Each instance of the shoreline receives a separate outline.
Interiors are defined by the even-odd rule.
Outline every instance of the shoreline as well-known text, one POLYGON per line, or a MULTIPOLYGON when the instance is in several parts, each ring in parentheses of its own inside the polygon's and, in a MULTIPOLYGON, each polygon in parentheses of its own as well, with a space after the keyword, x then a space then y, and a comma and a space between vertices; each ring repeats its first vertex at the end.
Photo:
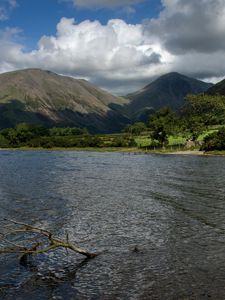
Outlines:
POLYGON ((116 147, 106 148, 108 147, 102 148, 94 148, 89 147, 85 148, 64 148, 60 147, 46 148, 37 148, 21 147, 19 148, 0 148, 0 151, 69 151, 67 152, 72 151, 76 152, 80 151, 87 152, 98 152, 105 153, 109 152, 126 153, 135 154, 133 155, 140 154, 147 154, 168 155, 174 155, 195 156, 225 156, 225 151, 214 151, 206 152, 198 150, 180 150, 176 151, 166 150, 146 150, 132 147, 134 148, 121 147, 123 148, 116 147))
POLYGON ((172 155, 191 155, 200 156, 204 156, 209 155, 203 151, 197 150, 185 150, 183 151, 176 151, 167 153, 167 154, 172 155))

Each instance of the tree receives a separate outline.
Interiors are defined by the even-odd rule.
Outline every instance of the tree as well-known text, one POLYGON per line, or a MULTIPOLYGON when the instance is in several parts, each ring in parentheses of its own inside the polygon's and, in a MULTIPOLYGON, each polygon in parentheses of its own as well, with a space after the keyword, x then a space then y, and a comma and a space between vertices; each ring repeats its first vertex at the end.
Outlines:
POLYGON ((86 128, 69 128, 71 127, 63 128, 56 128, 56 127, 49 129, 42 125, 34 125, 25 123, 21 123, 17 124, 15 128, 8 128, 1 131, 0 134, 2 137, 0 140, 0 146, 3 145, 2 147, 7 144, 12 147, 17 147, 27 145, 31 147, 42 147, 46 148, 57 147, 70 147, 77 146, 79 141, 84 138, 86 144, 87 142, 97 145, 97 140, 92 138, 93 140, 89 141, 90 137, 86 128))
POLYGON ((17 146, 18 144, 17 134, 15 129, 11 128, 6 128, 8 129, 4 129, 1 131, 1 135, 8 141, 9 145, 13 146, 17 146))
POLYGON ((193 139, 196 140, 199 134, 210 125, 224 123, 225 113, 225 97, 218 95, 214 96, 203 94, 198 95, 189 95, 185 98, 186 102, 182 112, 183 117, 185 121, 186 128, 190 133, 193 139))
POLYGON ((0 148, 5 148, 9 147, 9 142, 1 133, 0 135, 0 148))
POLYGON ((11 146, 18 146, 26 144, 27 142, 36 137, 45 136, 49 135, 48 134, 48 129, 45 127, 41 125, 33 125, 25 123, 18 123, 15 128, 8 128, 1 131, 1 135, 5 137, 5 138, 11 146))
POLYGON ((88 135, 88 130, 85 128, 68 127, 62 128, 58 127, 54 127, 49 130, 51 136, 70 136, 75 135, 73 136, 82 135, 88 135))
POLYGON ((224 121, 225 111, 225 97, 220 95, 216 95, 214 96, 205 94, 201 94, 199 95, 188 95, 185 100, 186 100, 186 103, 184 107, 184 112, 188 115, 199 117, 205 125, 208 125, 217 124, 224 121))
POLYGON ((157 140, 161 146, 165 146, 168 142, 168 135, 173 133, 177 130, 178 118, 174 112, 169 108, 168 107, 164 107, 160 109, 157 112, 151 116, 149 120, 150 136, 153 140, 157 140))
POLYGON ((29 140, 34 137, 33 126, 29 124, 25 123, 21 123, 17 125, 16 124, 15 131, 17 143, 22 144, 20 143, 25 143, 29 140))
POLYGON ((133 137, 132 139, 132 137, 128 135, 123 135, 125 136, 119 136, 115 137, 111 143, 110 147, 132 147, 136 146, 136 142, 135 141, 133 137))
POLYGON ((204 139, 203 145, 201 146, 201 150, 207 151, 220 150, 218 151, 225 150, 225 129, 224 127, 219 130, 211 134, 206 136, 204 139))
POLYGON ((136 123, 128 125, 125 127, 124 132, 128 133, 132 135, 140 135, 144 130, 145 132, 147 128, 145 124, 146 123, 140 122, 136 122, 136 123))

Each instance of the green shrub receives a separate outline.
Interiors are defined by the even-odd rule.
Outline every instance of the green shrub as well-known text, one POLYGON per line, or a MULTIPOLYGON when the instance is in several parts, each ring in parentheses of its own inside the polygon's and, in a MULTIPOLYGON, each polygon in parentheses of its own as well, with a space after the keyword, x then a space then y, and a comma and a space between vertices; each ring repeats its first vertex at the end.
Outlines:
POLYGON ((0 134, 0 148, 8 148, 9 146, 9 142, 4 136, 0 134))
POLYGON ((207 151, 220 150, 218 151, 225 150, 225 127, 224 127, 222 128, 216 132, 213 133, 209 135, 204 138, 203 143, 201 147, 201 150, 207 151))
POLYGON ((114 138, 111 142, 111 147, 132 147, 136 146, 136 143, 134 139, 127 136, 117 136, 119 137, 114 137, 114 138))

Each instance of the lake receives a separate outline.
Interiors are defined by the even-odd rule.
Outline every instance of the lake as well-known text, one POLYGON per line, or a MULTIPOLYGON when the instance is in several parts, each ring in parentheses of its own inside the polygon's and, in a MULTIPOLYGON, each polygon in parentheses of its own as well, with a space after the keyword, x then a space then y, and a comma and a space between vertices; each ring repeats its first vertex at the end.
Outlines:
POLYGON ((94 259, 88 260, 76 253, 61 250, 34 257, 32 269, 19 264, 18 255, 12 254, 0 254, 0 299, 26 300, 75 299, 126 299, 225 299, 225 157, 211 157, 164 155, 139 155, 116 153, 33 151, 0 151, 0 220, 2 229, 5 217, 51 230, 60 238, 64 238, 67 232, 71 241, 91 251, 103 252, 94 259))

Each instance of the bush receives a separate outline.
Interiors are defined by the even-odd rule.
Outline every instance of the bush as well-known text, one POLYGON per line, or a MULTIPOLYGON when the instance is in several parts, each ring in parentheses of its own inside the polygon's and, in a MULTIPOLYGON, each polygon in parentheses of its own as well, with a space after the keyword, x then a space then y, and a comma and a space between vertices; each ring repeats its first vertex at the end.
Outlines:
POLYGON ((113 147, 131 147, 136 146, 136 143, 134 139, 126 136, 117 136, 119 137, 115 137, 112 141, 110 146, 113 147))
POLYGON ((128 125, 127 125, 123 131, 130 134, 139 135, 144 131, 146 131, 147 127, 146 126, 143 122, 136 122, 136 123, 128 125))
POLYGON ((225 150, 225 127, 223 127, 217 132, 215 132, 205 137, 202 145, 200 150, 209 151, 217 150, 222 151, 220 150, 225 150))
POLYGON ((68 127, 64 128, 56 127, 52 127, 54 128, 49 129, 49 132, 50 136, 73 136, 84 135, 88 135, 88 130, 85 128, 78 128, 74 127, 72 128, 68 127))
POLYGON ((9 147, 9 143, 7 139, 2 135, 0 133, 0 148, 8 148, 9 147))
POLYGON ((57 147, 61 148, 82 147, 99 147, 101 141, 99 137, 93 136, 78 137, 70 136, 52 136, 48 137, 39 137, 31 140, 26 144, 30 147, 39 147, 48 148, 57 147))
POLYGON ((19 123, 15 128, 11 128, 3 129, 0 133, 1 136, 0 141, 0 147, 19 147, 23 146, 36 147, 50 148, 55 147, 84 147, 88 146, 95 147, 99 145, 99 141, 98 138, 89 136, 87 129, 73 128, 53 128, 49 129, 41 125, 34 125, 23 123, 19 123))

